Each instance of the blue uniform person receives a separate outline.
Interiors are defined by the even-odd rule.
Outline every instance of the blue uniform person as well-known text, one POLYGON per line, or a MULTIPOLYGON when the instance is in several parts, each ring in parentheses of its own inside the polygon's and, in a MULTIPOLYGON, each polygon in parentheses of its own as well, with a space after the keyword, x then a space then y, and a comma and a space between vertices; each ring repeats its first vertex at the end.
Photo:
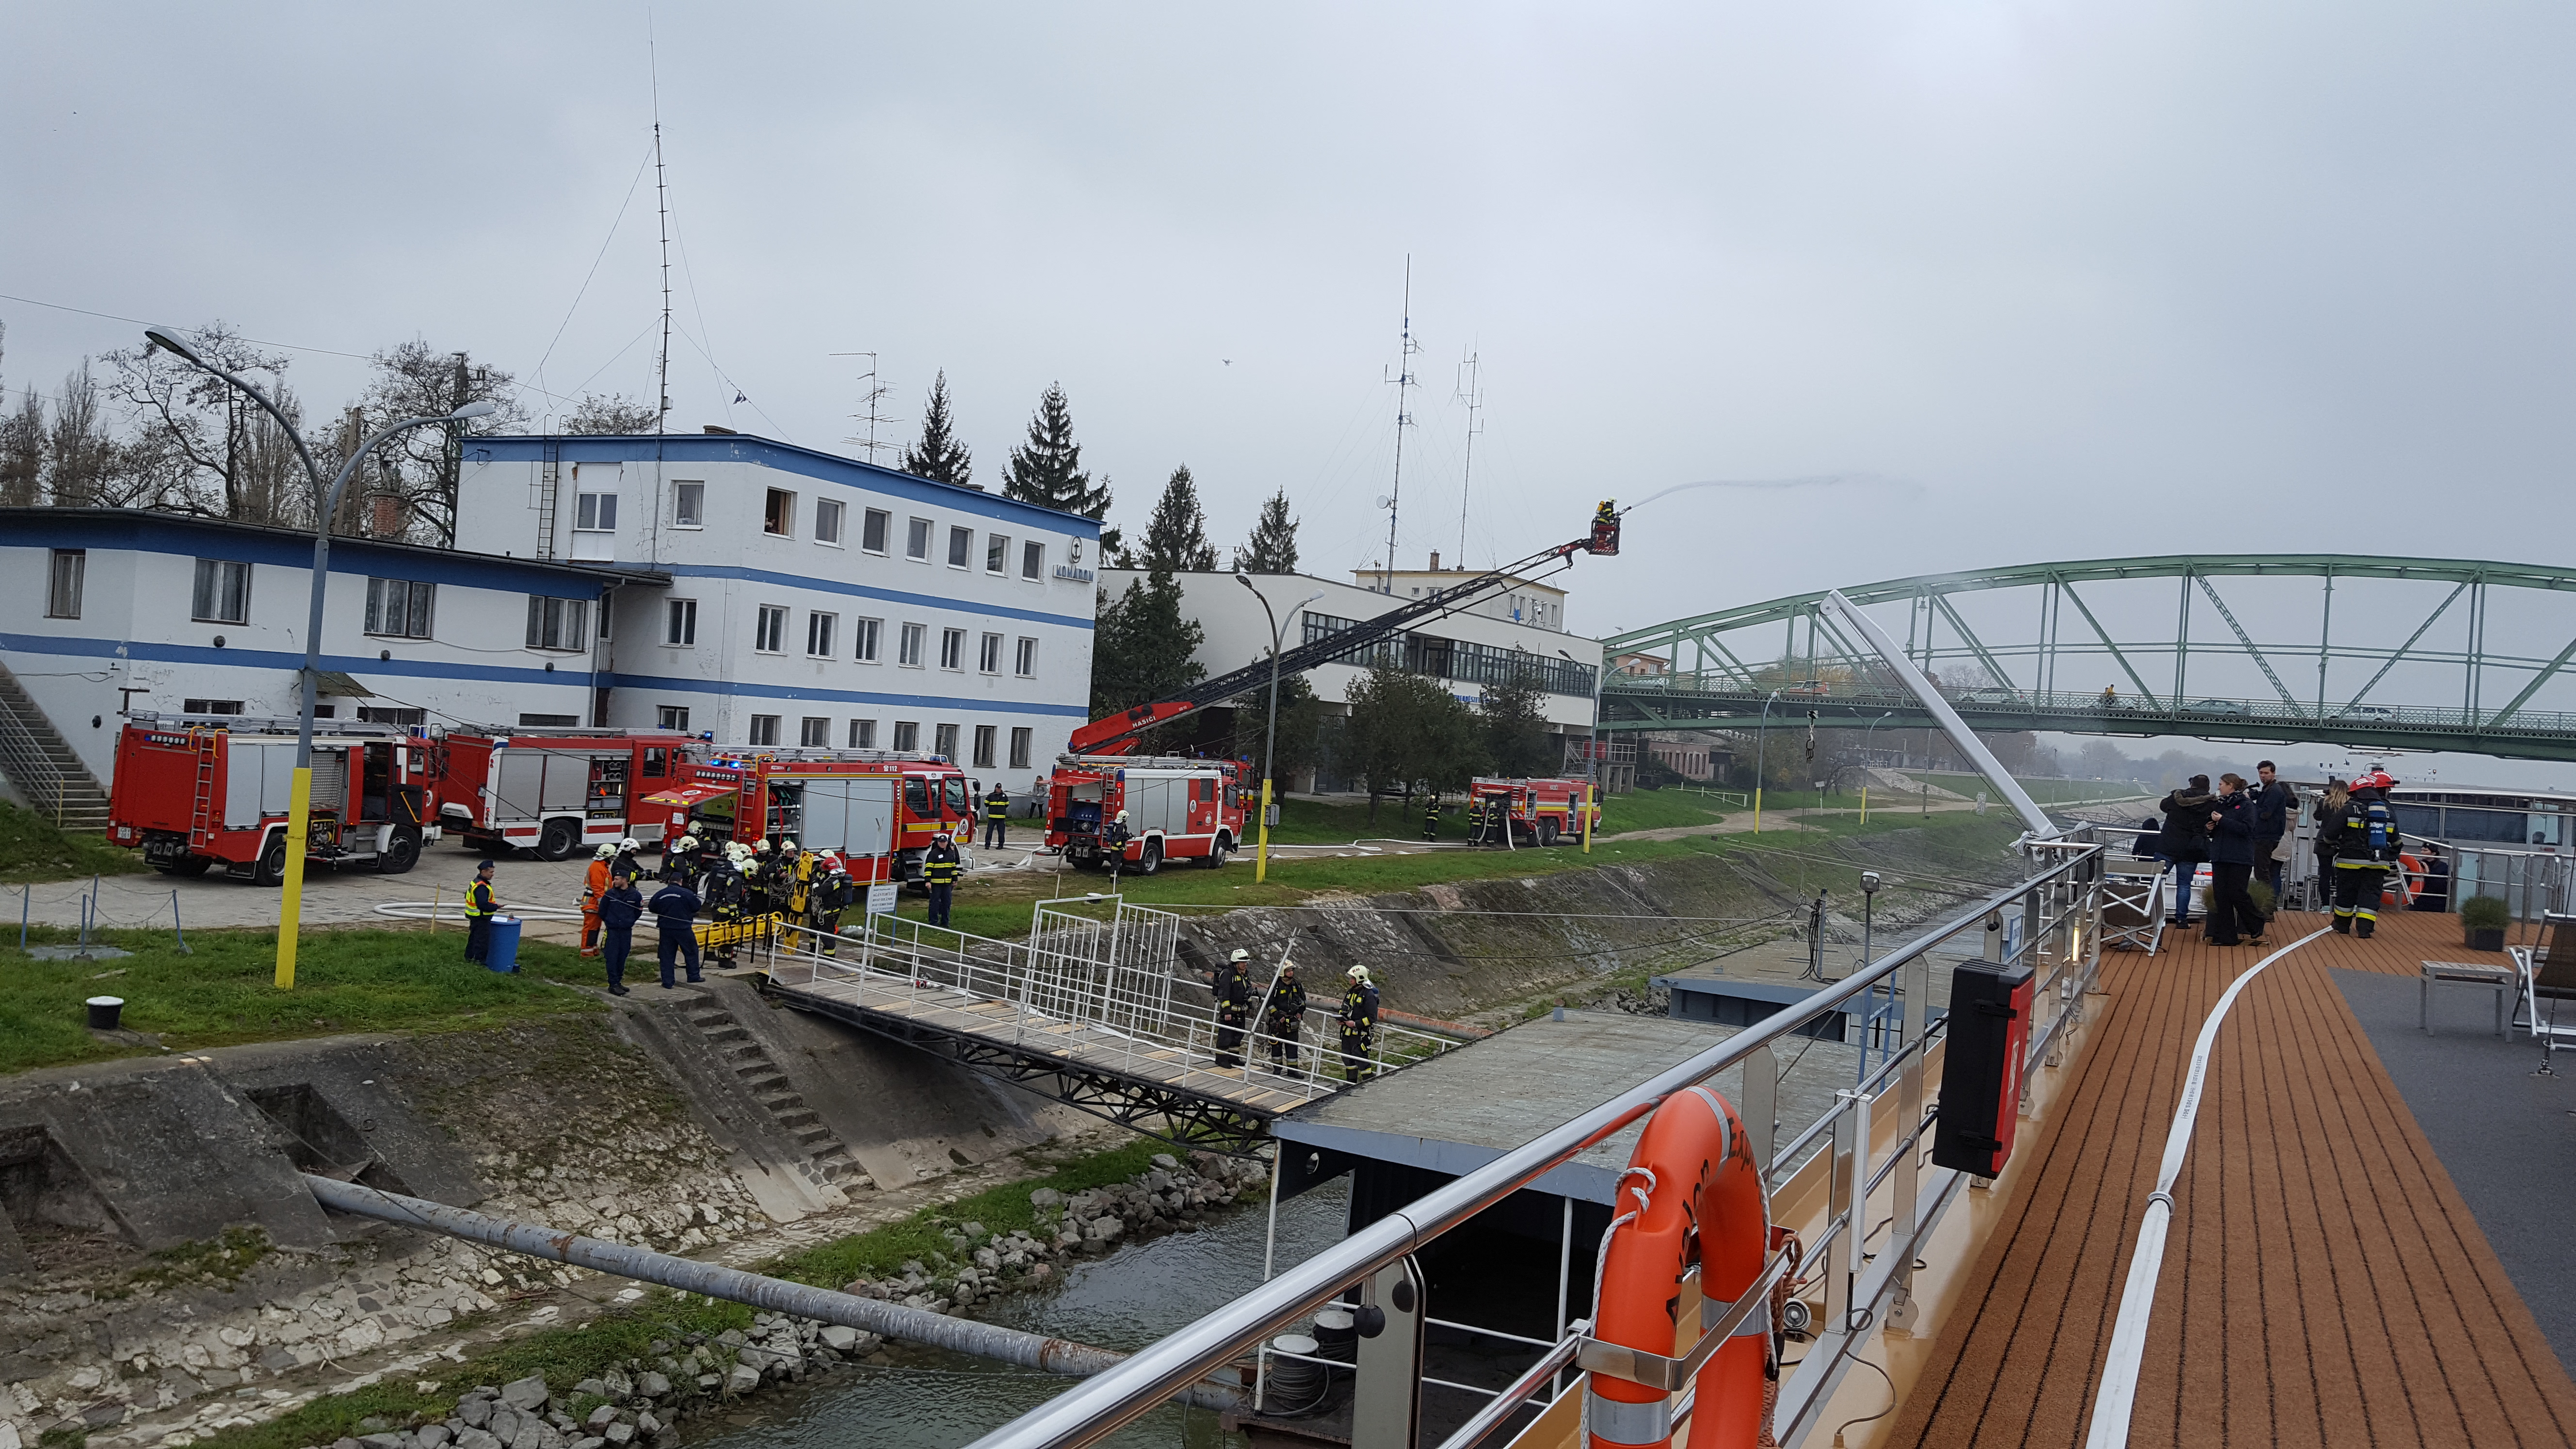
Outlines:
POLYGON ((688 982, 695 983, 702 981, 700 956, 693 923, 700 904, 699 896, 685 884, 675 881, 665 884, 651 899, 649 906, 659 925, 659 948, 660 984, 666 990, 674 988, 675 958, 685 958, 688 982))
POLYGON ((467 926, 465 958, 471 964, 488 965, 491 917, 500 910, 492 883, 495 862, 487 859, 478 863, 475 881, 467 888, 464 910, 467 926))
POLYGON ((962 859, 951 837, 943 830, 926 853, 922 864, 923 878, 929 893, 929 925, 949 926, 955 884, 962 869, 962 859))
POLYGON ((998 779, 983 802, 985 826, 984 845, 989 848, 1000 849, 1006 844, 1006 826, 1011 799, 998 779))
POLYGON ((629 992, 622 984, 625 964, 631 952, 633 928, 645 912, 645 900, 626 874, 612 873, 609 888, 599 896, 595 908, 600 925, 600 950, 604 961, 609 991, 614 995, 625 995, 629 992))

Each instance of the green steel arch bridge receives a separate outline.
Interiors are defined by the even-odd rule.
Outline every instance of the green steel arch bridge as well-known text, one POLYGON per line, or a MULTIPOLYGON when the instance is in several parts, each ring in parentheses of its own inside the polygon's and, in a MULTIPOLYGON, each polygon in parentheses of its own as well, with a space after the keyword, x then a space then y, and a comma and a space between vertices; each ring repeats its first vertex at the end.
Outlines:
MULTIPOLYGON (((2544 706, 2576 703, 2576 596, 2576 569, 2463 560, 2342 555, 2170 555, 2027 565, 1898 579, 1840 590, 1897 638, 1973 729, 2332 743, 2357 751, 2463 751, 2523 759, 2576 760, 2576 712, 2544 706)), ((1777 598, 1637 629, 1604 641, 1610 660, 1646 655, 1641 674, 1614 670, 1602 683, 1601 727, 1607 731, 1737 727, 1769 712, 1769 719, 1913 728, 1935 723, 1875 656, 1819 609, 1823 592, 1777 598)))

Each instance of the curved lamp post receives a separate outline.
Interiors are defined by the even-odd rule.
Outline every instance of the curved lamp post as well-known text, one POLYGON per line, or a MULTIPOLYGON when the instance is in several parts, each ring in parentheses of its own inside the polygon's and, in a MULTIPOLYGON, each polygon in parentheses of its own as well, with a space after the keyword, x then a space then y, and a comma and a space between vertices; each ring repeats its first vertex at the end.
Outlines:
MULTIPOLYGON (((1268 707, 1268 724, 1265 735, 1265 754, 1256 857, 1256 884, 1266 880, 1267 840, 1273 790, 1272 767, 1275 756, 1276 714, 1280 681, 1279 660, 1281 645, 1279 621, 1267 599, 1245 574, 1238 572, 1233 577, 1260 601, 1270 628, 1272 665, 1268 707)), ((1291 607, 1291 613, 1323 598, 1323 591, 1315 591, 1291 607)))
POLYGON ((1761 834, 1761 810, 1763 786, 1764 753, 1767 742, 1767 717, 1770 706, 1780 698, 1780 691, 1774 689, 1764 703, 1761 719, 1757 726, 1757 768, 1755 786, 1753 794, 1753 833, 1761 834))
POLYGON ((294 984, 302 880, 308 843, 312 745, 320 672, 320 637, 325 607, 331 519, 360 462, 387 439, 410 428, 460 422, 490 415, 497 410, 490 401, 470 402, 443 416, 403 419, 370 435, 352 452, 326 487, 300 433, 271 400, 250 382, 209 362, 174 328, 146 327, 147 353, 157 347, 219 378, 250 397, 275 420, 293 443, 317 500, 317 511, 303 667, 300 676, 299 730, 289 809, 274 985, 284 990, 294 984))
POLYGON ((1869 753, 1869 737, 1879 723, 1883 723, 1893 715, 1892 709, 1870 723, 1864 730, 1863 768, 1864 772, 1861 793, 1859 823, 1865 827, 1868 807, 1868 783, 1871 764, 1869 753))

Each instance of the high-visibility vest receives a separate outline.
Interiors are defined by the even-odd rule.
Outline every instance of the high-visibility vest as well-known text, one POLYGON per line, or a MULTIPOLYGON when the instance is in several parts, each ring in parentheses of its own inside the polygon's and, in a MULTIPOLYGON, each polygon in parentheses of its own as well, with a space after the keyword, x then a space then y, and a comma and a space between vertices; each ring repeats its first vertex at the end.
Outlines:
POLYGON ((932 886, 953 885, 958 877, 961 861, 954 856, 944 857, 932 855, 925 858, 923 865, 924 880, 932 886))
POLYGON ((499 909, 491 884, 478 879, 469 886, 465 899, 464 914, 469 918, 487 916, 497 913, 499 909))
POLYGON ((1007 820, 1009 801, 1007 795, 998 795, 988 796, 985 802, 985 817, 988 822, 1003 822, 1007 820))

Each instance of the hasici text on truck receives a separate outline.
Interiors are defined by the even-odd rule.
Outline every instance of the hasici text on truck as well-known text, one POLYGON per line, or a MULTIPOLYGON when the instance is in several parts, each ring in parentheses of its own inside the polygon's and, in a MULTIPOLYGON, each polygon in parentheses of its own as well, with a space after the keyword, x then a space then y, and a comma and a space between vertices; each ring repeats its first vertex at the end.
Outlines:
POLYGON ((870 751, 800 750, 714 757, 689 763, 677 783, 644 798, 636 837, 668 844, 685 836, 697 838, 702 855, 720 851, 725 842, 780 844, 793 839, 805 853, 838 853, 853 882, 920 882, 922 856, 943 829, 963 847, 971 838, 974 805, 963 772, 936 756, 870 751))
MULTIPOLYGON (((118 844, 142 847, 148 864, 169 875, 198 876, 216 868, 259 885, 279 885, 285 872, 287 823, 297 742, 297 720, 134 715, 119 735, 108 836, 118 844)), ((388 875, 407 872, 439 834, 432 807, 432 747, 397 727, 321 721, 313 739, 308 865, 366 865, 388 875)))
POLYGON ((1243 839, 1245 767, 1236 762, 1159 757, 1061 755, 1049 782, 1047 844, 1078 866, 1106 869, 1113 857, 1138 873, 1153 874, 1166 860, 1192 860, 1211 868, 1219 867, 1243 839))
POLYGON ((540 860, 561 860, 582 848, 634 836, 637 817, 647 815, 639 800, 669 785, 691 749, 709 749, 693 737, 680 733, 550 728, 545 729, 449 731, 438 738, 438 799, 441 824, 461 835, 469 847, 490 853, 506 846, 531 850, 540 860))

